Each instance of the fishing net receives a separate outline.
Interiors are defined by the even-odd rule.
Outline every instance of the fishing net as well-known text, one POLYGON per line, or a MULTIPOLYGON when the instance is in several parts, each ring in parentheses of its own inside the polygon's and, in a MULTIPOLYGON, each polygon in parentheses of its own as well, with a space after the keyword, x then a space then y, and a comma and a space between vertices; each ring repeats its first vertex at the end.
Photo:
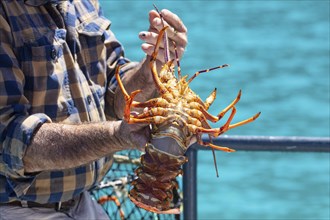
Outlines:
MULTIPOLYGON (((93 196, 103 207, 111 219, 167 219, 180 219, 180 215, 160 214, 156 214, 137 207, 129 200, 128 194, 131 187, 131 183, 136 177, 133 171, 140 165, 140 160, 141 152, 137 150, 130 150, 128 151, 122 151, 117 153, 114 157, 114 164, 103 180, 96 189, 91 192, 93 196)), ((179 188, 174 190, 173 207, 182 207, 182 193, 180 189, 182 188, 182 177, 177 177, 179 188)))

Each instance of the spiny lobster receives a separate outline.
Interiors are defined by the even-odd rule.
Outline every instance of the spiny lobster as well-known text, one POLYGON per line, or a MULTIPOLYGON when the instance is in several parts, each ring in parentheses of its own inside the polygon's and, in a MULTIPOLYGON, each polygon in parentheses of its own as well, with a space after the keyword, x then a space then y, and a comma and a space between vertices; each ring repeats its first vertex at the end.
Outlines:
MULTIPOLYGON (((165 62, 158 74, 157 70, 156 61, 161 41, 164 36, 164 43, 168 40, 166 36, 166 29, 169 27, 165 25, 159 33, 154 51, 150 58, 150 68, 159 96, 144 102, 140 102, 134 101, 134 97, 142 90, 136 90, 129 95, 124 87, 119 75, 120 67, 117 68, 115 75, 125 99, 124 119, 129 123, 149 123, 152 127, 152 137, 150 142, 145 146, 145 153, 141 157, 141 165, 135 172, 138 178, 132 182, 133 187, 130 192, 129 196, 132 202, 139 207, 155 213, 166 213, 173 214, 181 212, 178 208, 171 207, 171 202, 173 198, 173 189, 178 187, 175 179, 178 175, 182 174, 181 165, 188 161, 184 155, 193 137, 196 137, 198 144, 227 152, 234 152, 235 150, 225 147, 215 145, 211 143, 212 141, 211 137, 216 137, 231 129, 248 123, 253 121, 260 116, 260 112, 252 117, 238 123, 232 124, 231 123, 236 111, 235 105, 239 100, 241 96, 241 90, 235 99, 215 117, 206 111, 214 101, 216 96, 216 88, 204 102, 189 87, 189 83, 201 73, 225 67, 229 65, 224 65, 196 72, 194 75, 187 80, 187 76, 181 76, 179 61, 176 49, 176 62, 178 69, 177 78, 175 75, 175 68, 174 59, 165 62), (208 121, 215 122, 219 121, 231 109, 230 115, 224 125, 219 128, 211 128, 208 121), (147 108, 147 111, 137 114, 131 114, 131 108, 147 108), (208 142, 203 141, 201 137, 204 133, 209 135, 210 141, 208 142)), ((161 14, 157 9, 161 18, 161 14)))

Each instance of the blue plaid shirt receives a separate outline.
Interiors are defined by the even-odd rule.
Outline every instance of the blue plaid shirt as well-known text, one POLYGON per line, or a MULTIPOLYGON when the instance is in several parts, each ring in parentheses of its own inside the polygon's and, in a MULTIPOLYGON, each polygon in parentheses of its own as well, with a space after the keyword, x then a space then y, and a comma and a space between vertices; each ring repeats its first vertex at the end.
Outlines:
POLYGON ((0 0, 0 134, 1 138, 0 153, 0 203, 16 200, 25 200, 43 203, 66 201, 86 190, 93 188, 103 177, 110 168, 112 163, 112 156, 102 158, 92 163, 72 169, 53 171, 45 171, 34 175, 25 173, 22 159, 36 129, 43 123, 59 122, 64 123, 98 122, 115 118, 113 107, 113 92, 116 87, 114 76, 114 71, 117 65, 123 65, 122 74, 137 65, 123 57, 123 48, 110 30, 110 21, 103 17, 97 1, 93 0, 72 1, 18 0, 0 0))

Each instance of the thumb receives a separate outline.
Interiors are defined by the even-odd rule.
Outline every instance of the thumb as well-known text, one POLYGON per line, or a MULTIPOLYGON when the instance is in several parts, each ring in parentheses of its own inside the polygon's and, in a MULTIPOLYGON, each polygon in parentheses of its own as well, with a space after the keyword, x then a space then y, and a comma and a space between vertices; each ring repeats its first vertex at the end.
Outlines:
POLYGON ((138 150, 144 151, 144 149, 147 143, 150 141, 151 137, 151 131, 150 126, 140 125, 138 125, 142 128, 138 130, 131 133, 131 137, 133 142, 134 142, 135 146, 138 150))

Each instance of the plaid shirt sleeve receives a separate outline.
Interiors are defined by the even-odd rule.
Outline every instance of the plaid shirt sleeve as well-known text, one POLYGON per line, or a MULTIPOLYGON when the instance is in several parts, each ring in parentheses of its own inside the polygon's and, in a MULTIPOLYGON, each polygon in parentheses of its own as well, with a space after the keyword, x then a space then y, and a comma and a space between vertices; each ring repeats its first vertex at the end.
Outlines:
POLYGON ((1 119, 0 130, 3 162, 8 169, 12 171, 8 174, 13 177, 24 177, 24 168, 22 160, 25 150, 30 141, 32 136, 35 131, 41 124, 51 120, 47 115, 43 114, 28 115, 29 103, 24 96, 24 75, 20 69, 16 58, 12 50, 12 37, 10 27, 2 15, 0 15, 0 108, 0 115, 1 119))
POLYGON ((18 193, 23 193, 30 185, 34 178, 33 176, 26 176, 24 172, 24 167, 22 159, 33 134, 38 127, 43 123, 52 121, 46 114, 41 113, 32 115, 28 115, 29 103, 24 96, 24 75, 20 69, 16 58, 12 50, 12 36, 10 27, 0 12, 0 121, 1 146, 2 156, 0 159, 0 174, 6 176, 12 180, 25 178, 22 184, 15 184, 15 181, 10 182, 18 193))

